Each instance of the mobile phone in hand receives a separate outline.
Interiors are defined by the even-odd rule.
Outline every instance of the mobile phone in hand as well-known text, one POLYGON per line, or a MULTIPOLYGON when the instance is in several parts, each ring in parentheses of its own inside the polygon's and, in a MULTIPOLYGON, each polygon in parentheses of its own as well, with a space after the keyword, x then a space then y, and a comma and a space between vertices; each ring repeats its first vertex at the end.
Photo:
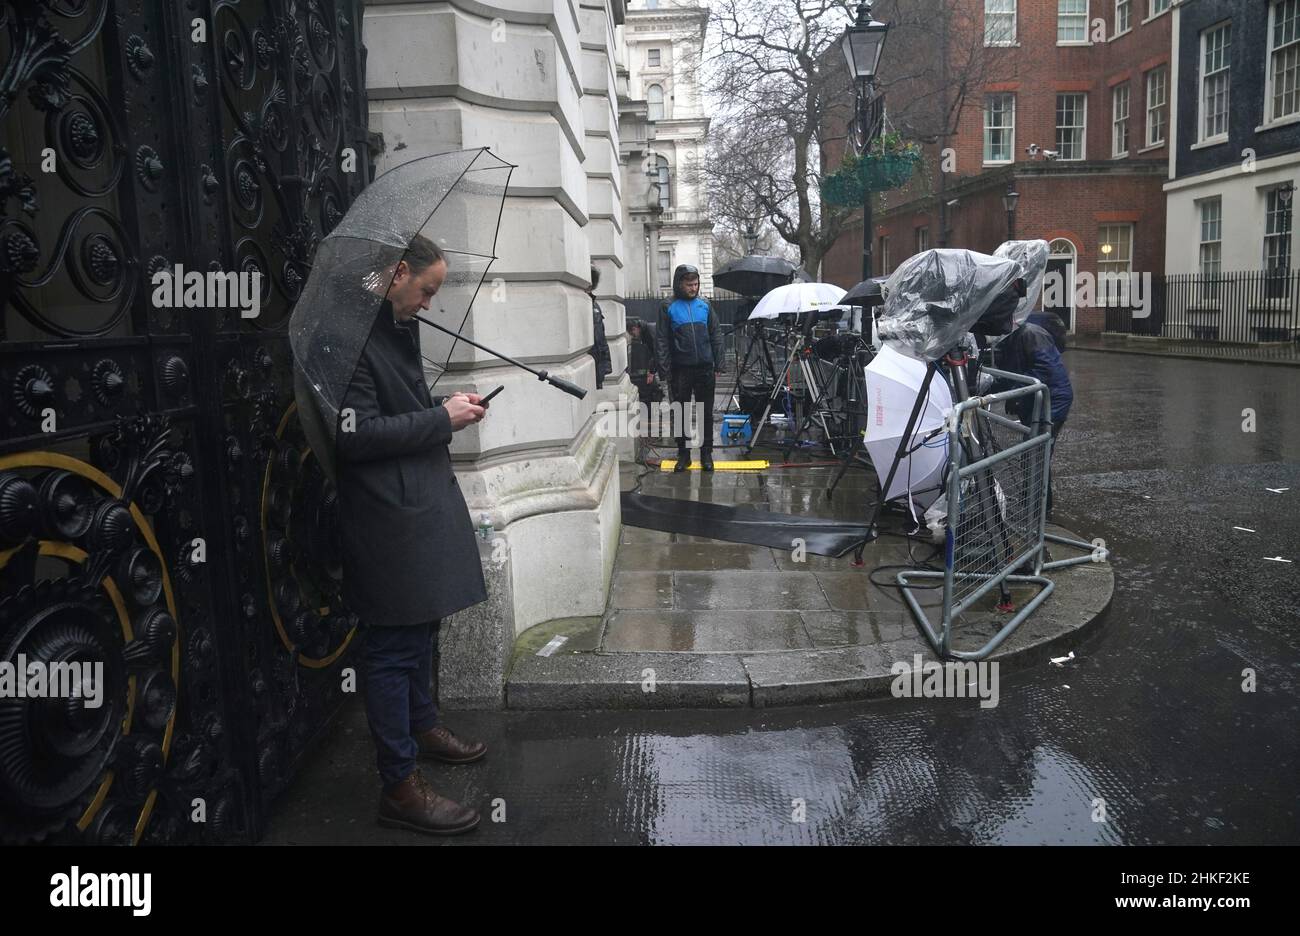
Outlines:
POLYGON ((481 406, 485 406, 498 394, 504 389, 504 385, 500 385, 492 391, 486 397, 482 398, 479 405, 481 406))

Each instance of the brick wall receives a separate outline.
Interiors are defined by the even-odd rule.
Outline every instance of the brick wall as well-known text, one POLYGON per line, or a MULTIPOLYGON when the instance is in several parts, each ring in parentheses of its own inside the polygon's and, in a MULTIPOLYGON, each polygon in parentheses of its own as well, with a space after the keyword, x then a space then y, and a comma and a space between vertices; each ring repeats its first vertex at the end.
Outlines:
MULTIPOLYGON (((955 136, 924 147, 925 170, 902 189, 886 193, 877 205, 875 218, 876 273, 889 272, 915 251, 915 228, 929 226, 931 247, 941 246, 940 218, 944 203, 955 198, 960 204, 947 211, 948 245, 990 252, 1007 237, 1007 216, 1001 200, 1009 182, 1021 195, 1016 215, 1017 238, 1068 239, 1077 251, 1076 272, 1097 273, 1100 226, 1109 223, 1134 224, 1133 271, 1163 274, 1166 203, 1161 187, 1167 173, 1168 143, 1146 149, 1146 72, 1169 64, 1171 15, 1166 13, 1144 24, 1147 0, 1134 0, 1131 31, 1112 40, 1084 46, 1057 46, 1057 4, 1044 0, 1019 0, 1017 47, 982 49, 984 82, 961 109, 955 136), (1056 149, 1056 96, 1059 91, 1088 94, 1085 162, 1049 161, 1029 157, 1025 149, 1033 142, 1043 149, 1056 149), (1012 165, 983 165, 983 110, 985 93, 1010 92, 1017 96, 1012 165), (1129 83, 1129 156, 1112 160, 1112 87, 1129 83), (890 237, 889 270, 880 268, 880 236, 890 237), (943 173, 944 146, 952 147, 950 173, 943 173)), ((861 225, 851 225, 825 258, 824 279, 847 287, 857 282, 860 273, 861 225)), ((1100 331, 1104 310, 1079 309, 1075 323, 1077 332, 1100 331)), ((1115 13, 1113 0, 1092 0, 1089 21, 1103 19, 1110 37, 1115 13)), ((954 23, 979 24, 983 0, 955 0, 962 13, 954 23)), ((951 36, 950 57, 957 63, 970 53, 971 35, 951 36)), ((892 49, 888 42, 880 70, 887 83, 892 49)), ((1172 76, 1166 82, 1166 101, 1172 97, 1172 76)), ((1170 108, 1165 105, 1166 138, 1170 108)), ((828 156, 837 165, 838 151, 828 156)))

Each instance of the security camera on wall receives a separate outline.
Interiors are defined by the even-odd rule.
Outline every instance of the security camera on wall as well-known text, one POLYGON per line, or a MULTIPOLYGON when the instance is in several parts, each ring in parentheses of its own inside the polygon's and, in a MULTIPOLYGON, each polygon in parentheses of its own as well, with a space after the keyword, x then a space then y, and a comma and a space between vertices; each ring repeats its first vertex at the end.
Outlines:
POLYGON ((1050 161, 1059 158, 1059 151, 1051 150, 1043 150, 1042 154, 1044 158, 1050 161))
POLYGON ((1031 143, 1026 149, 1027 154, 1032 157, 1034 157, 1038 155, 1040 151, 1040 147, 1035 143, 1031 143))

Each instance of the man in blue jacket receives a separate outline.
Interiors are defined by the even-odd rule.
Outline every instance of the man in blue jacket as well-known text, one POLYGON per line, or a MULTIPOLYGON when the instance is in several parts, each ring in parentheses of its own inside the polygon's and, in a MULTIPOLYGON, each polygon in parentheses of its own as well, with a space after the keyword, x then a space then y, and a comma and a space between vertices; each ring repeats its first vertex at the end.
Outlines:
POLYGON ((703 472, 713 472, 713 410, 715 389, 723 358, 722 337, 717 318, 707 301, 699 297, 700 282, 698 270, 694 266, 682 264, 674 270, 673 285, 674 299, 661 307, 656 337, 658 360, 663 379, 670 389, 673 401, 682 403, 683 419, 677 437, 678 454, 674 472, 684 472, 691 462, 685 434, 686 408, 693 394, 695 402, 702 405, 704 414, 700 461, 703 472))
MULTIPOLYGON (((1046 329, 1027 321, 1009 334, 997 344, 997 368, 1037 379, 1047 386, 1050 394, 1053 448, 1071 409, 1073 394, 1070 378, 1054 339, 1046 329)), ((1014 415, 1027 426, 1032 416, 1032 397, 1024 397, 1017 401, 1014 415)), ((1052 474, 1049 470, 1047 509, 1050 518, 1052 508, 1052 474)))

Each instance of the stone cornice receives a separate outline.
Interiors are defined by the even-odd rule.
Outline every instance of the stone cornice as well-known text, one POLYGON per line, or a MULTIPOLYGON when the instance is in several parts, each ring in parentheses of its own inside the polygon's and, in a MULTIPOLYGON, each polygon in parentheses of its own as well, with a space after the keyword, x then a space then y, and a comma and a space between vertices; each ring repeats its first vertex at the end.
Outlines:
POLYGON ((654 10, 628 10, 624 26, 652 24, 667 26, 680 26, 684 24, 698 23, 707 26, 709 14, 707 9, 696 7, 684 8, 666 8, 654 10))
POLYGON ((702 134, 707 132, 711 118, 704 116, 696 117, 682 117, 656 120, 655 124, 658 131, 686 131, 698 129, 702 134))

